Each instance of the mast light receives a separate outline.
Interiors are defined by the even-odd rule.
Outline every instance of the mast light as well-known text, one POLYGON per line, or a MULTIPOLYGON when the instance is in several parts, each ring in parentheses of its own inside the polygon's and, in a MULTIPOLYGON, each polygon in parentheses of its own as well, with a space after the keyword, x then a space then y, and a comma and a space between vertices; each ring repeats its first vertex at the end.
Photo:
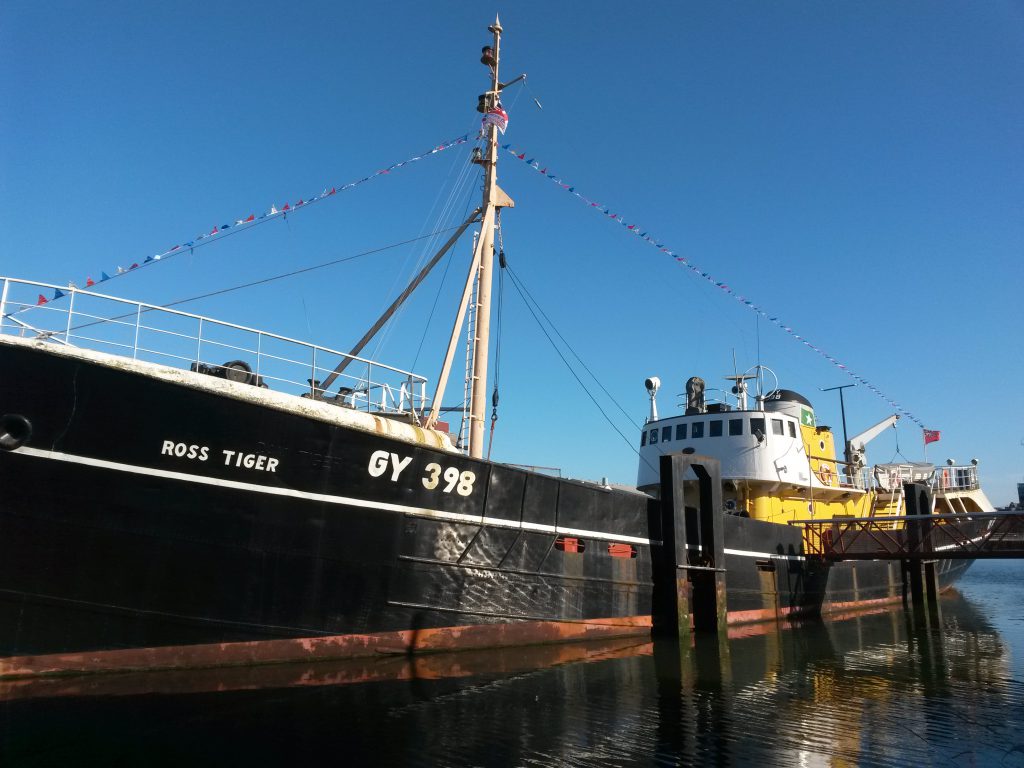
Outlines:
POLYGON ((656 401, 656 395, 661 385, 660 378, 652 376, 646 379, 644 383, 650 399, 650 414, 647 422, 658 421, 658 415, 656 401))

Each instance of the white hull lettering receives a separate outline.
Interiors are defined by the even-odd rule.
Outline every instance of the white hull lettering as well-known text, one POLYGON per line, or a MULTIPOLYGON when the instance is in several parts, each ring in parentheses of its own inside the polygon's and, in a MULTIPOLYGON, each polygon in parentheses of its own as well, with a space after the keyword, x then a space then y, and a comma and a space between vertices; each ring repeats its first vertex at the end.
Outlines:
POLYGON ((164 440, 162 444, 161 455, 166 455, 181 458, 187 458, 191 460, 207 461, 209 454, 209 448, 206 446, 202 446, 177 442, 169 440, 164 440))
POLYGON ((239 451, 234 451, 226 449, 222 449, 225 458, 224 465, 275 473, 279 463, 278 459, 259 454, 244 453, 239 451))
MULTIPOLYGON (((420 480, 426 490, 434 490, 438 488, 443 476, 444 486, 440 489, 445 493, 451 493, 453 489, 460 495, 469 496, 472 492, 476 474, 471 471, 460 472, 455 466, 444 469, 438 463, 428 463, 424 469, 425 474, 420 480)), ((367 470, 371 477, 381 477, 391 469, 390 481, 397 482, 400 475, 411 462, 413 457, 400 457, 396 454, 381 450, 372 452, 367 470)))

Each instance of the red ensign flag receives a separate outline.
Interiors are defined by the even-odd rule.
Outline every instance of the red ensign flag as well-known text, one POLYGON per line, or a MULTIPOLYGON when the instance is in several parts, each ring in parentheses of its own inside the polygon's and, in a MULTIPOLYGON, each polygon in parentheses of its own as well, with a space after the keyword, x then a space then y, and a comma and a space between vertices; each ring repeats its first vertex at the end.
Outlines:
POLYGON ((940 431, 936 430, 930 430, 926 429, 923 430, 924 438, 924 444, 926 445, 930 443, 940 441, 940 431))

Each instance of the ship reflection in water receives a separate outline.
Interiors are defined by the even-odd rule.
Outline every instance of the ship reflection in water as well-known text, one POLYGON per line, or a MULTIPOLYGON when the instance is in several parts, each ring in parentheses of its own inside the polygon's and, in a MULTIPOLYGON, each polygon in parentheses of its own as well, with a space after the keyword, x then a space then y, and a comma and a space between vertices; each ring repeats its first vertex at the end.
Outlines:
POLYGON ((637 640, 315 664, 0 682, 0 763, 7 765, 188 765, 287 764, 311 758, 342 765, 748 765, 907 765, 942 764, 1024 766, 1024 630, 1017 591, 1024 578, 1022 562, 977 563, 958 592, 942 598, 940 620, 918 621, 901 608, 736 637, 721 646, 705 644, 683 659, 674 649, 637 640))

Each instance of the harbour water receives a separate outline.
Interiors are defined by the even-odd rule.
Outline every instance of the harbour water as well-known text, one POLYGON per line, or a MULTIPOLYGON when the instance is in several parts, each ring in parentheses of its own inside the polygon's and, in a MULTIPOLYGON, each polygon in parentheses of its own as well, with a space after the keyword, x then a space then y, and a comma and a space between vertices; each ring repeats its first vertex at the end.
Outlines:
POLYGON ((349 663, 0 682, 0 765, 281 765, 313 760, 333 765, 558 766, 731 765, 825 766, 890 765, 1024 766, 1024 561, 978 561, 953 592, 942 597, 939 617, 915 617, 900 607, 782 629, 759 627, 681 658, 674 650, 638 640, 405 658, 388 657, 349 663))

